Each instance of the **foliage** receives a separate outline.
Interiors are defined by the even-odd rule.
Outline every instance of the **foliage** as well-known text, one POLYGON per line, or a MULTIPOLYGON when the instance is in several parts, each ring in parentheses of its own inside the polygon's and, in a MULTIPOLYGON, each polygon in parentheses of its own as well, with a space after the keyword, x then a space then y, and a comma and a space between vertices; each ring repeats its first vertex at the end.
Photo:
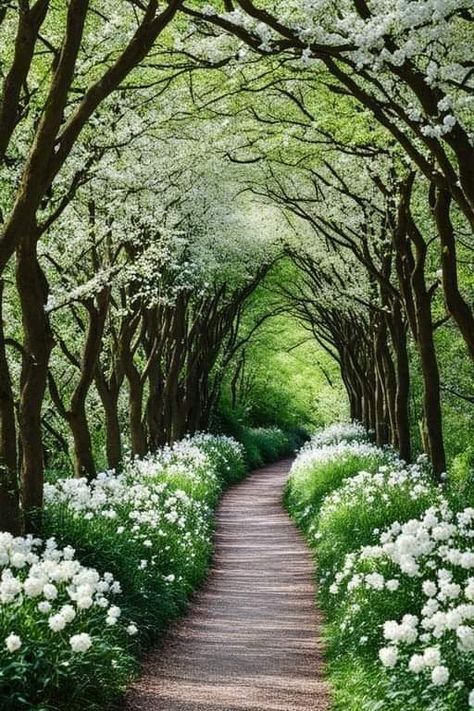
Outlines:
MULTIPOLYGON (((372 470, 381 464, 391 460, 394 456, 392 452, 381 450, 371 443, 359 441, 360 430, 357 425, 352 434, 352 442, 340 440, 335 444, 324 444, 319 447, 317 443, 318 434, 316 437, 316 446, 310 441, 301 451, 292 467, 291 474, 291 483, 288 487, 288 495, 291 506, 295 506, 299 510, 302 517, 301 521, 307 517, 311 517, 320 507, 323 499, 357 471, 364 470, 372 470)), ((331 431, 328 439, 331 440, 334 435, 331 431)))
MULTIPOLYGON (((302 527, 316 555, 320 582, 319 598, 328 615, 329 666, 337 708, 397 711, 408 708, 458 711, 473 706, 472 677, 474 658, 472 547, 474 510, 459 500, 459 486, 455 476, 447 492, 433 482, 430 468, 424 458, 412 465, 404 464, 391 453, 378 451, 387 460, 382 464, 375 459, 362 469, 353 454, 354 444, 340 439, 346 428, 338 426, 318 435, 295 462, 289 481, 286 502, 291 514, 302 527), (334 474, 333 486, 329 487, 326 481, 332 470, 334 474)), ((360 438, 360 429, 347 425, 347 434, 360 438)), ((462 470, 468 456, 454 466, 462 470)))
POLYGON ((0 649, 0 692, 2 709, 9 710, 28 708, 83 708, 86 704, 98 709, 123 690, 135 666, 131 654, 131 645, 127 640, 127 628, 132 636, 137 630, 121 611, 122 591, 119 583, 109 571, 101 575, 93 568, 81 565, 71 545, 61 549, 52 538, 44 542, 31 537, 15 538, 5 532, 0 538, 0 559, 2 574, 0 589, 2 612, 0 619, 0 635, 2 642, 0 649))
POLYGON ((242 422, 251 426, 262 426, 273 425, 286 430, 297 427, 302 427, 310 431, 346 416, 347 400, 341 381, 338 366, 314 340, 313 336, 289 313, 280 313, 288 308, 286 301, 278 296, 277 285, 293 277, 288 260, 281 260, 270 272, 253 296, 242 326, 242 335, 246 334, 256 321, 265 319, 248 343, 238 352, 227 370, 219 407, 219 414, 227 418, 238 418, 242 422))
POLYGON ((127 461, 122 473, 104 472, 89 483, 84 479, 60 479, 46 487, 44 526, 45 543, 33 538, 14 538, 9 534, 1 534, 0 563, 2 567, 0 637, 4 640, 0 652, 2 709, 41 708, 47 709, 101 707, 123 690, 135 667, 133 659, 139 647, 160 633, 168 622, 182 610, 190 593, 202 579, 209 561, 213 523, 212 513, 222 489, 243 477, 246 472, 242 447, 230 438, 199 434, 147 457, 127 461))
POLYGON ((285 432, 275 427, 271 427, 249 428, 245 427, 241 429, 240 438, 245 451, 247 461, 250 468, 254 469, 266 463, 270 463, 279 459, 285 456, 289 456, 293 453, 296 443, 289 432, 285 432))

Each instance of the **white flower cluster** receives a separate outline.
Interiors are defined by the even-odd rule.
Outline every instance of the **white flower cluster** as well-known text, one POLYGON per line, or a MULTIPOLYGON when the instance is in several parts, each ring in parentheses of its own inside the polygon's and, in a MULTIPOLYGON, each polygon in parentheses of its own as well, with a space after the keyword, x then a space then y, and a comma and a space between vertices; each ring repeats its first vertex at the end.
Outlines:
POLYGON ((314 448, 320 447, 341 442, 361 441, 362 442, 367 440, 368 435, 367 431, 363 425, 357 422, 347 423, 335 423, 317 432, 312 436, 309 447, 314 448))
POLYGON ((183 492, 170 491, 170 498, 166 498, 168 488, 165 475, 179 474, 193 482, 201 481, 204 476, 209 484, 215 486, 217 482, 216 472, 206 466, 208 461, 205 453, 185 440, 172 448, 166 448, 155 454, 127 462, 123 472, 118 475, 113 471, 100 472, 96 478, 89 483, 85 478, 73 479, 62 479, 55 483, 45 485, 45 500, 47 505, 63 503, 87 519, 97 515, 112 519, 117 518, 119 511, 132 505, 135 509, 129 513, 129 517, 136 520, 138 525, 140 521, 152 522, 148 518, 155 510, 158 516, 167 508, 176 511, 176 521, 178 517, 175 505, 179 501, 186 505, 191 503, 191 499, 183 492), (157 504, 162 504, 162 511, 156 511, 157 504))
POLYGON ((351 457, 373 457, 379 460, 384 453, 378 447, 368 442, 360 442, 356 440, 350 441, 341 440, 334 444, 326 444, 320 445, 312 440, 303 447, 293 465, 291 469, 290 475, 294 480, 301 476, 306 477, 311 469, 317 466, 334 461, 342 462, 351 457))
MULTIPOLYGON (((317 433, 300 451, 290 470, 289 483, 292 499, 294 503, 295 517, 299 524, 307 526, 309 535, 313 536, 318 525, 320 500, 312 500, 312 481, 318 479, 318 471, 322 467, 336 463, 341 471, 342 478, 350 479, 355 473, 352 466, 344 466, 350 463, 362 468, 373 468, 379 466, 384 462, 398 461, 394 451, 389 449, 382 450, 367 440, 368 432, 359 424, 337 424, 317 433)), ((331 487, 331 491, 335 489, 337 485, 331 487)))
POLYGON ((386 701, 396 699, 395 709, 420 698, 421 689, 427 709, 474 709, 474 687, 472 680, 474 660, 474 508, 454 509, 439 486, 432 481, 427 460, 423 455, 415 464, 408 465, 389 452, 377 451, 388 458, 375 469, 370 461, 366 470, 345 477, 316 507, 311 504, 312 484, 317 486, 319 465, 335 457, 343 463, 348 452, 370 452, 371 444, 356 442, 329 444, 331 431, 322 433, 305 448, 294 467, 300 479, 290 481, 290 495, 294 518, 302 524, 312 545, 319 543, 321 592, 334 616, 330 637, 339 649, 358 653, 362 649, 376 654, 387 676, 386 701), (302 494, 298 499, 298 486, 302 494))
POLYGON ((0 533, 0 665, 2 672, 0 697, 6 687, 12 700, 8 708, 16 708, 16 694, 22 694, 35 661, 34 671, 39 677, 60 679, 51 683, 51 693, 55 693, 54 683, 79 686, 100 666, 101 673, 106 671, 119 690, 130 679, 133 647, 127 642, 140 633, 153 630, 177 611, 204 570, 211 545, 211 511, 224 484, 245 471, 241 447, 233 439, 200 434, 159 451, 155 455, 127 462, 122 473, 104 472, 91 482, 81 479, 64 479, 46 487, 44 518, 45 530, 60 532, 63 538, 75 541, 78 549, 95 560, 95 565, 102 571, 108 565, 123 582, 123 606, 116 605, 115 599, 122 591, 119 581, 109 572, 101 573, 80 563, 71 545, 60 549, 53 537, 45 541, 31 537, 15 538, 7 533, 0 533))
POLYGON ((439 506, 432 506, 418 519, 413 519, 404 524, 395 522, 380 534, 378 545, 361 548, 357 553, 347 555, 343 568, 335 577, 331 592, 344 599, 345 615, 341 623, 343 629, 357 631, 359 619, 376 608, 393 607, 390 597, 404 592, 410 608, 398 619, 386 619, 381 626, 384 643, 379 652, 380 661, 400 683, 400 674, 404 677, 404 687, 409 689, 421 677, 439 695, 439 687, 446 685, 459 690, 460 698, 468 693, 462 671, 474 662, 474 508, 467 508, 457 513, 451 509, 446 500, 442 500, 439 506))
MULTIPOLYGON (((143 458, 127 461, 121 475, 111 471, 101 473, 89 483, 86 479, 60 479, 55 484, 45 484, 45 510, 53 515, 64 507, 78 519, 89 521, 108 521, 114 527, 118 537, 126 538, 140 554, 139 568, 151 575, 162 559, 162 549, 168 550, 172 542, 181 564, 192 566, 197 548, 209 542, 209 524, 211 509, 223 485, 219 473, 225 468, 222 450, 231 448, 237 459, 242 457, 241 446, 231 438, 214 437, 200 434, 162 449, 143 458), (183 489, 176 486, 176 481, 182 482, 183 489)), ((167 583, 179 582, 177 571, 172 569, 166 575, 167 583)))
POLYGON ((321 521, 342 507, 358 507, 362 505, 373 504, 382 505, 390 503, 395 495, 403 491, 413 501, 432 495, 433 489, 432 479, 428 470, 426 457, 422 455, 415 464, 407 465, 400 460, 394 458, 390 465, 381 465, 375 473, 362 471, 356 475, 345 480, 341 486, 325 498, 320 510, 321 521))
MULTIPOLYGON (((422 101, 417 102, 417 110, 423 114, 424 125, 421 130, 424 135, 439 139, 451 131, 456 123, 471 125, 471 116, 464 104, 466 98, 461 88, 469 82, 470 76, 465 59, 470 56, 472 40, 469 30, 469 22, 473 20, 472 0, 375 0, 367 5, 367 12, 363 12, 349 0, 277 0, 272 7, 272 14, 292 37, 302 67, 310 66, 319 56, 313 45, 335 46, 347 60, 376 77, 376 84, 388 94, 395 92, 398 98, 402 98, 400 73, 409 68, 423 78, 427 86, 441 92, 451 101, 450 114, 428 112, 422 101)), ((238 10, 221 16, 229 22, 251 32, 260 43, 259 50, 272 53, 282 37, 272 23, 261 22, 238 10)), ((217 14, 217 10, 206 7, 205 14, 210 17, 217 14)), ((406 90, 402 100, 410 102, 414 95, 406 90)))
POLYGON ((85 652, 94 644, 90 633, 80 630, 88 629, 92 621, 100 627, 116 623, 121 614, 120 608, 112 602, 112 598, 121 593, 120 585, 109 572, 101 576, 95 569, 83 566, 75 557, 75 550, 69 546, 60 549, 53 538, 44 542, 31 536, 15 537, 3 531, 0 535, 0 604, 2 611, 2 629, 9 625, 13 630, 5 637, 4 646, 11 655, 22 648, 23 640, 19 633, 22 628, 31 632, 31 627, 37 628, 43 635, 62 632, 71 628, 74 633, 67 638, 72 652, 85 652))

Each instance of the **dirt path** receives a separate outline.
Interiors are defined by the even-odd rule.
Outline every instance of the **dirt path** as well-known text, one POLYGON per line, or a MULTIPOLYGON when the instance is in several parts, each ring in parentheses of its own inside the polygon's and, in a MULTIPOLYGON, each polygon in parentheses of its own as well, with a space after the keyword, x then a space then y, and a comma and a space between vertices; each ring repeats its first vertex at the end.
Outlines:
POLYGON ((329 708, 327 688, 323 678, 322 646, 320 640, 320 620, 314 608, 314 590, 312 580, 312 561, 304 541, 281 507, 282 488, 291 463, 287 461, 260 469, 224 495, 217 515, 216 552, 208 582, 197 595, 186 616, 175 625, 162 648, 151 653, 144 663, 142 676, 129 692, 124 707, 128 711, 148 710, 165 711, 322 711, 329 708))

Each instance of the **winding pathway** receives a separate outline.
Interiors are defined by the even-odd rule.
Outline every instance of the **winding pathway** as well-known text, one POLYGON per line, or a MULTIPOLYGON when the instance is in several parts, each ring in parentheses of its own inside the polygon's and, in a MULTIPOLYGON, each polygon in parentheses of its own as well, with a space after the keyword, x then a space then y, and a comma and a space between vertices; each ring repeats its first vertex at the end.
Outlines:
POLYGON ((123 708, 132 711, 323 711, 329 709, 328 690, 323 675, 322 645, 320 639, 321 620, 315 608, 311 558, 304 541, 281 507, 282 488, 291 462, 285 461, 259 470, 224 494, 217 513, 216 550, 208 581, 196 595, 186 616, 175 624, 161 646, 145 659, 141 678, 130 690, 123 708))

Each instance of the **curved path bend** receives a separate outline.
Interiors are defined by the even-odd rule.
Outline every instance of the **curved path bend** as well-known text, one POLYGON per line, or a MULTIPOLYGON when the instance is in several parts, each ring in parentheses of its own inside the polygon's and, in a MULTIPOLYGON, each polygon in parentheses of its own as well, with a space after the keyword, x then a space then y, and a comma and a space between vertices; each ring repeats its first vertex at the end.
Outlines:
POLYGON ((141 677, 128 693, 123 707, 128 711, 324 711, 329 708, 328 691, 323 675, 323 652, 321 640, 321 619, 314 607, 313 567, 311 557, 303 539, 281 506, 282 490, 291 461, 284 461, 257 471, 224 494, 217 513, 216 548, 208 581, 196 595, 185 617, 175 624, 161 646, 145 659, 141 677))

